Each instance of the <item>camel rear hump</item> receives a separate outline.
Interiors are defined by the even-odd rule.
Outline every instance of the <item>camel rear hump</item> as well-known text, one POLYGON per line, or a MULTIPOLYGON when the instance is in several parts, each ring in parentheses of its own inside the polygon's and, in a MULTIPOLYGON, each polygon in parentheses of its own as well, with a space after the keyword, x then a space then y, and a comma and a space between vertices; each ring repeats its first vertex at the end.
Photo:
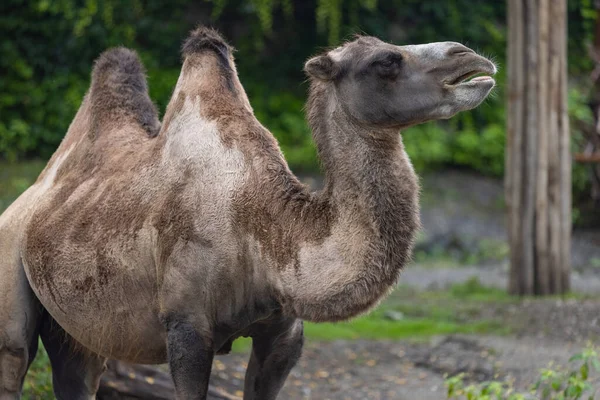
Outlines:
POLYGON ((132 124, 138 125, 151 137, 156 136, 160 129, 157 109, 149 97, 144 67, 135 52, 123 47, 116 47, 103 52, 96 61, 92 73, 92 80, 89 93, 91 126, 90 133, 93 137, 116 128, 122 128, 132 124))

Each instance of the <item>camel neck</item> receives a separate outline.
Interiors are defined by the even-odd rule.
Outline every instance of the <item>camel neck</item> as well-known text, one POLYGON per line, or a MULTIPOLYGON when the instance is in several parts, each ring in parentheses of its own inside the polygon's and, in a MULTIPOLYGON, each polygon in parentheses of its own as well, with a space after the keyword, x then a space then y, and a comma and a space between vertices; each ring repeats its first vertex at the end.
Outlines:
POLYGON ((325 188, 316 196, 318 204, 328 203, 335 215, 329 235, 321 244, 306 246, 300 250, 298 273, 287 279, 299 281, 289 287, 303 287, 305 291, 295 293, 293 302, 296 313, 303 318, 317 321, 346 319, 370 308, 395 284, 402 268, 409 260, 415 233, 419 226, 418 193, 417 179, 403 146, 400 134, 366 129, 351 121, 337 105, 328 89, 313 85, 309 106, 309 119, 326 178, 325 188))

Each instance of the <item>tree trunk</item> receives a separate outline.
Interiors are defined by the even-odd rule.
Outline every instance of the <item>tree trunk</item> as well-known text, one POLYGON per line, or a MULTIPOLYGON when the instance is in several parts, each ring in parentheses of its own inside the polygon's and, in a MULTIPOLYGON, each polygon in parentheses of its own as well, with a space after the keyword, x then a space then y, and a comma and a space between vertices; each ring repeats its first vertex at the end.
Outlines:
POLYGON ((569 290, 571 223, 571 161, 569 145, 570 141, 567 110, 566 19, 566 0, 508 0, 508 112, 506 167, 506 199, 508 214, 508 232, 511 254, 509 291, 514 294, 523 295, 564 293, 569 290))

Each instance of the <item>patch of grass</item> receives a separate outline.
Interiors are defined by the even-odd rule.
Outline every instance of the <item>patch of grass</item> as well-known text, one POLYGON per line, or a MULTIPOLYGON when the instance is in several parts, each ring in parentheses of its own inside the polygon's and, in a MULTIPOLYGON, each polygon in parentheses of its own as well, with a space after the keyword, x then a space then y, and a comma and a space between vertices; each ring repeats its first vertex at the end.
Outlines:
POLYGON ((511 296, 505 291, 501 289, 483 286, 477 278, 472 278, 463 283, 452 285, 449 291, 450 298, 461 300, 478 302, 485 301, 491 301, 502 302, 512 300, 516 300, 516 298, 511 296))
POLYGON ((252 340, 251 338, 247 338, 241 337, 234 341, 232 345, 232 352, 237 353, 245 353, 249 351, 251 349, 252 345, 252 340))
POLYGON ((472 334, 491 334, 504 335, 509 333, 509 328, 501 321, 487 319, 479 317, 482 304, 493 302, 519 301, 501 290, 482 286, 478 280, 472 280, 452 286, 449 290, 435 291, 417 291, 413 289, 400 287, 372 313, 347 322, 318 324, 305 323, 306 337, 321 340, 350 339, 395 339, 420 338, 438 335, 463 333, 472 334), (387 318, 389 312, 405 316, 395 321, 387 318))
POLYGON ((14 200, 32 184, 33 184, 44 167, 47 161, 34 160, 25 162, 13 163, 4 162, 0 163, 0 213, 4 211, 14 200))
POLYGON ((401 339, 427 337, 437 335, 461 333, 478 334, 505 334, 509 331, 498 322, 492 321, 478 321, 466 324, 455 321, 429 317, 419 318, 407 317, 399 321, 387 320, 378 312, 371 315, 359 318, 346 323, 305 324, 306 336, 310 339, 325 340, 348 339, 369 339, 373 340, 390 339, 401 339))

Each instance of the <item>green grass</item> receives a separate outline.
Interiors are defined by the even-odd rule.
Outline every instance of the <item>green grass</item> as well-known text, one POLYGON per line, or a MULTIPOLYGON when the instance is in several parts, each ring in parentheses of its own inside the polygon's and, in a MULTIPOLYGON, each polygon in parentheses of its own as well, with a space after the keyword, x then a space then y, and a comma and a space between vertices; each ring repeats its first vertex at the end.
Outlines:
POLYGON ((306 336, 310 339, 324 340, 347 339, 369 339, 373 340, 390 339, 422 338, 436 335, 461 333, 478 334, 506 334, 507 331, 500 322, 488 321, 481 321, 464 324, 449 320, 437 320, 433 318, 406 318, 400 321, 390 321, 376 315, 376 314, 360 318, 348 323, 326 324, 305 324, 306 336))

